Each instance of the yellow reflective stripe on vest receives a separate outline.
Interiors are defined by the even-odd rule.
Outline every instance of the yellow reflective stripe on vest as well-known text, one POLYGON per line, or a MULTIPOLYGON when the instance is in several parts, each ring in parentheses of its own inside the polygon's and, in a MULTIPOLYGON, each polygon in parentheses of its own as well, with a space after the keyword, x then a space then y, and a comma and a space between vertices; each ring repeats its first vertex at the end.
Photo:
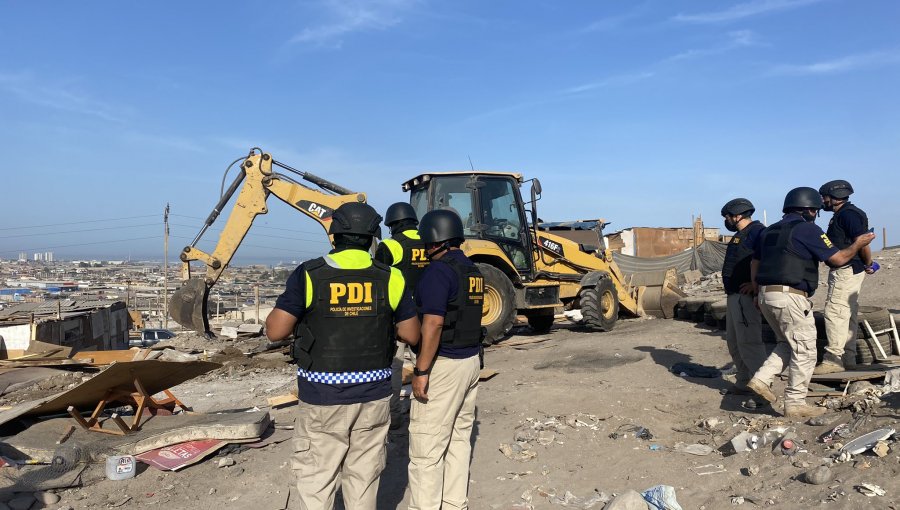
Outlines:
POLYGON ((355 249, 348 249, 338 252, 332 253, 325 256, 336 263, 339 268, 344 269, 362 269, 370 267, 372 263, 371 255, 366 251, 355 249))
POLYGON ((382 242, 388 249, 391 254, 392 258, 392 265, 396 265, 402 261, 403 255, 403 249, 401 245, 396 240, 392 239, 387 239, 382 242))
POLYGON ((402 232, 404 235, 411 239, 419 240, 421 239, 418 231, 414 229, 413 229, 402 232))
POLYGON ((310 277, 308 272, 304 271, 305 279, 305 305, 307 310, 312 306, 313 296, 313 285, 310 277))
POLYGON ((390 269, 391 273, 389 281, 389 302, 392 309, 396 310, 403 294, 405 287, 405 280, 400 270, 396 268, 392 267, 390 269))

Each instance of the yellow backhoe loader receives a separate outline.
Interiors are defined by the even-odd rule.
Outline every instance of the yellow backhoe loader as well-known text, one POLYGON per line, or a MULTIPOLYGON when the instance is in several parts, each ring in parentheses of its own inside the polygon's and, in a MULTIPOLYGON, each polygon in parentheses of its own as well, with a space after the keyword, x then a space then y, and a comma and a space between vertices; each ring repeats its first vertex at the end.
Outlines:
POLYGON ((256 216, 268 213, 266 201, 271 194, 318 223, 328 232, 333 211, 342 204, 350 202, 366 202, 365 193, 357 193, 310 173, 300 171, 273 159, 271 155, 254 148, 247 157, 240 158, 233 163, 240 162, 240 173, 221 195, 219 201, 190 245, 184 248, 181 253, 183 285, 174 292, 170 300, 169 310, 173 320, 186 327, 211 336, 207 306, 209 291, 225 270, 251 226, 256 216), (207 253, 197 248, 197 244, 208 228, 212 225, 231 198, 240 187, 237 198, 213 252, 207 253), (200 261, 206 264, 205 275, 198 277, 191 277, 191 261, 200 261), (294 178, 274 170, 273 166, 292 173, 320 188, 312 188, 297 182, 294 178))
POLYGON ((596 330, 607 331, 613 328, 620 313, 632 316, 651 314, 670 317, 675 304, 683 295, 674 284, 674 271, 625 276, 617 267, 598 230, 598 246, 587 246, 540 228, 536 206, 542 190, 539 180, 531 179, 531 201, 526 205, 520 194, 524 176, 517 173, 463 171, 420 174, 402 185, 403 190, 411 193, 410 202, 420 217, 432 209, 449 209, 458 213, 463 221, 466 240, 461 247, 480 269, 485 279, 485 294, 482 323, 487 331, 485 343, 493 343, 506 335, 514 323, 517 313, 527 317, 529 325, 538 332, 545 332, 552 326, 556 309, 580 310, 584 324, 596 330))

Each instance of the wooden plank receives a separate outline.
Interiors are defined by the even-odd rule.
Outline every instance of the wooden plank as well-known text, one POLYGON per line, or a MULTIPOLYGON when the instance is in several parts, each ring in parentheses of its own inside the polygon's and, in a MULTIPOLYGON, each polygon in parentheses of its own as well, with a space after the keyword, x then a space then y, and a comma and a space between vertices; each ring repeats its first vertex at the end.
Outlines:
POLYGON ((872 370, 862 371, 857 370, 853 371, 846 371, 827 374, 813 374, 811 381, 839 381, 843 382, 852 381, 870 380, 884 377, 886 371, 882 370, 872 370))
POLYGON ((532 344, 543 342, 549 340, 551 336, 543 336, 541 337, 528 337, 520 339, 504 341, 500 342, 495 346, 499 348, 506 347, 511 347, 532 344))
POLYGON ((491 369, 481 369, 479 376, 479 381, 486 381, 490 379, 499 374, 499 371, 491 369))
POLYGON ((81 351, 72 356, 72 359, 83 361, 96 365, 107 365, 116 362, 123 362, 132 361, 136 353, 141 350, 137 348, 133 348, 126 350, 88 351, 81 351))
POLYGON ((286 394, 268 398, 267 401, 270 407, 275 408, 283 407, 292 404, 297 403, 299 400, 297 396, 292 394, 286 394))
POLYGON ((151 360, 147 361, 113 363, 92 378, 67 391, 45 398, 24 403, 0 414, 0 424, 27 414, 51 414, 64 411, 71 405, 78 409, 93 407, 99 402, 112 390, 119 390, 133 392, 135 379, 139 379, 149 395, 153 395, 222 366, 221 364, 206 361, 172 362, 151 360))

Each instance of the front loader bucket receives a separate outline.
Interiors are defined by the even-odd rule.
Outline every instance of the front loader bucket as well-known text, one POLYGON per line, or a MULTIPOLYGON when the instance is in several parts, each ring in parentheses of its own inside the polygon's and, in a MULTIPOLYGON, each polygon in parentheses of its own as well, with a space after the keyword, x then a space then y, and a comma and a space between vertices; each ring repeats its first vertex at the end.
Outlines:
POLYGON ((676 285, 677 275, 674 269, 664 270, 636 273, 631 275, 631 284, 639 288, 638 295, 638 307, 642 314, 646 314, 661 318, 674 318, 674 308, 678 301, 687 295, 676 285))
POLYGON ((181 287, 174 292, 169 303, 169 313, 175 321, 184 327, 208 336, 212 335, 209 327, 207 302, 209 289, 203 278, 191 278, 181 287))

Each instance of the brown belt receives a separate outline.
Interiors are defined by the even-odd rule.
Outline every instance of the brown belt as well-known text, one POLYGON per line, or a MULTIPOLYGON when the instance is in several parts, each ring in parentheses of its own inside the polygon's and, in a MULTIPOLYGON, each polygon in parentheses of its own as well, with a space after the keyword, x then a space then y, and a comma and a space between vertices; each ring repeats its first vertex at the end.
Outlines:
POLYGON ((788 286, 779 285, 768 285, 760 287, 763 292, 786 292, 796 294, 807 297, 807 292, 788 286))

